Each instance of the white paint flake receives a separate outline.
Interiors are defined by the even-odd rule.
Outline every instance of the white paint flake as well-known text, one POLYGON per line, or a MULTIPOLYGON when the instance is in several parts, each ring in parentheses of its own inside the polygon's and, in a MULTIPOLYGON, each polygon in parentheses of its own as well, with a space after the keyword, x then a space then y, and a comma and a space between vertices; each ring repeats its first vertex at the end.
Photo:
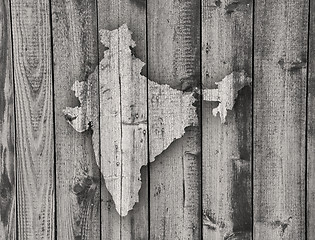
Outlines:
POLYGON ((212 110, 213 115, 215 116, 219 115, 221 119, 221 123, 226 123, 227 110, 232 110, 236 99, 238 96, 238 91, 247 85, 251 84, 252 79, 246 76, 244 71, 239 72, 233 72, 225 77, 222 81, 214 83, 219 87, 215 89, 203 89, 203 101, 210 101, 219 102, 219 106, 212 110))

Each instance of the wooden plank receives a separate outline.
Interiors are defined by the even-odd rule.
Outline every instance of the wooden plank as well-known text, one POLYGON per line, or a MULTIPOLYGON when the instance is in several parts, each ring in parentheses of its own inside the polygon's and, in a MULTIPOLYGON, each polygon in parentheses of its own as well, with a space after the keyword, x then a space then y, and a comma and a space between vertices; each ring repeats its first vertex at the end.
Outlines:
POLYGON ((49 1, 43 0, 39 1, 29 0, 11 0, 12 17, 14 73, 16 113, 16 120, 17 180, 17 208, 18 239, 54 239, 55 235, 55 223, 54 215, 55 209, 54 194, 54 135, 52 77, 51 46, 50 21, 50 16, 49 1))
MULTIPOLYGON (((114 138, 114 132, 109 136, 108 132, 101 131, 100 136, 100 146, 101 156, 107 156, 101 159, 101 168, 106 175, 108 164, 116 158, 122 159, 116 169, 121 171, 115 173, 119 176, 138 176, 139 169, 137 169, 137 165, 142 161, 147 162, 147 143, 145 135, 141 146, 135 144, 129 137, 137 127, 127 123, 130 119, 134 119, 136 113, 138 113, 136 121, 147 118, 146 95, 146 85, 141 85, 138 78, 140 73, 136 73, 128 78, 126 74, 137 70, 137 63, 127 56, 129 48, 125 50, 126 46, 125 39, 119 39, 116 46, 109 46, 99 45, 100 52, 99 56, 100 60, 112 54, 112 61, 108 66, 114 67, 115 56, 116 52, 111 50, 117 47, 122 55, 117 59, 121 60, 117 63, 120 78, 113 70, 112 80, 107 84, 112 91, 113 98, 107 108, 104 104, 106 99, 101 99, 101 111, 100 120, 101 124, 115 124, 106 121, 108 114, 101 114, 107 111, 111 112, 115 107, 115 102, 119 103, 116 107, 120 109, 121 119, 115 119, 119 121, 113 128, 117 128, 121 123, 121 136, 116 136, 117 142, 121 142, 119 154, 108 158, 109 154, 112 155, 116 151, 113 148, 114 141, 109 139, 110 136, 114 138), (117 88, 118 93, 114 95, 115 83, 117 88), (107 52, 105 47, 110 48, 107 52), (121 95, 121 99, 116 98, 121 95)), ((139 179, 122 178, 120 186, 115 186, 110 181, 109 176, 104 176, 106 180, 102 184, 102 239, 148 239, 148 187, 147 168, 142 168, 141 173, 141 178, 142 182, 139 194, 139 201, 127 215, 124 208, 129 205, 128 209, 134 204, 126 200, 125 190, 130 189, 130 196, 138 196, 137 189, 130 188, 134 182, 139 179), (117 192, 117 188, 121 188, 121 193, 113 195, 114 202, 106 187, 113 192, 117 192), (118 212, 120 211, 120 216, 116 210, 119 195, 121 199, 121 203, 118 212)), ((117 1, 111 0, 103 0, 98 2, 99 30, 107 30, 112 31, 124 25, 132 32, 132 39, 136 45, 132 50, 133 54, 143 62, 146 62, 146 4, 142 1, 137 1, 121 0, 117 1)), ((106 64, 107 58, 103 60, 106 64)))
MULTIPOLYGON (((149 88, 149 101, 163 101, 169 98, 171 103, 158 113, 153 109, 154 103, 149 104, 149 123, 150 157, 155 155, 156 149, 153 149, 152 141, 160 141, 165 151, 154 160, 150 165, 150 239, 201 239, 201 193, 200 135, 199 128, 187 126, 185 135, 168 146, 167 136, 176 135, 177 127, 187 119, 173 119, 173 112, 185 113, 185 104, 177 105, 177 99, 172 99, 172 95, 166 92, 154 97, 154 88, 149 88), (159 128, 164 125, 172 124, 167 129, 159 128), (156 118, 156 114, 164 113, 160 118, 156 118), (155 139, 160 135, 161 139, 155 139), (165 130, 165 139, 163 138, 165 130)), ((148 78, 159 84, 167 84, 181 91, 191 91, 196 87, 200 87, 199 67, 200 63, 200 5, 199 1, 187 0, 183 1, 147 0, 148 11, 148 78)))
POLYGON ((90 130, 84 133, 78 133, 67 123, 62 111, 68 106, 73 106, 77 105, 77 100, 71 88, 75 81, 86 81, 91 75, 94 70, 98 68, 97 11, 96 1, 81 1, 51 0, 52 12, 54 75, 55 117, 56 121, 55 125, 56 149, 56 173, 57 215, 57 235, 58 239, 100 239, 100 212, 100 175, 98 166, 99 160, 99 156, 95 156, 92 144, 92 131, 90 130))
POLYGON ((203 100, 202 109, 202 146, 203 228, 203 239, 251 239, 252 231, 252 208, 251 204, 252 198, 251 189, 252 184, 251 180, 252 148, 251 134, 252 122, 252 98, 251 87, 245 84, 249 82, 252 74, 252 39, 253 17, 253 6, 252 1, 214 0, 210 1, 202 0, 202 72, 203 100), (232 98, 232 107, 224 114, 214 112, 223 96, 233 96, 233 94, 239 95, 232 98), (208 93, 217 89, 220 98, 207 99, 208 93), (220 86, 222 83, 222 91, 220 86))
POLYGON ((254 38, 255 58, 254 65, 255 69, 254 80, 254 216, 254 239, 305 239, 305 166, 306 158, 305 154, 306 88, 306 77, 308 18, 308 0, 302 0, 278 1, 267 0, 255 2, 255 34, 254 38))
POLYGON ((7 0, 2 0, 0 3, 0 57, 0 134, 1 138, 0 143, 0 239, 4 240, 8 239, 12 240, 16 239, 16 183, 15 160, 16 162, 15 153, 15 130, 14 107, 14 89, 13 80, 12 57, 11 27, 10 10, 10 2, 7 0))
POLYGON ((308 78, 308 91, 307 124, 307 186, 307 207, 307 239, 312 239, 315 235, 315 228, 313 227, 315 223, 315 188, 314 190, 315 182, 315 132, 315 110, 313 107, 315 103, 315 97, 314 93, 315 89, 315 58, 313 57, 315 52, 315 1, 310 1, 310 15, 309 42, 309 47, 308 58, 309 56, 308 69, 309 73, 308 78))

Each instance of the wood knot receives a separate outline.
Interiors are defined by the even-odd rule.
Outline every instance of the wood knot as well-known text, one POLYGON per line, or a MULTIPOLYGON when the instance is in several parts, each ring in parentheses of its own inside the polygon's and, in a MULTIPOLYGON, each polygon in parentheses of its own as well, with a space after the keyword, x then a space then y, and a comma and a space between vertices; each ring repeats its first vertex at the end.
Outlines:
POLYGON ((73 188, 73 192, 77 195, 78 195, 89 190, 93 182, 93 181, 92 177, 88 176, 87 177, 82 179, 75 184, 74 184, 73 188))
POLYGON ((250 5, 252 1, 253 0, 237 0, 239 1, 235 1, 227 5, 226 5, 225 9, 227 14, 231 14, 236 11, 243 11, 247 9, 250 5))
POLYGON ((217 7, 221 7, 222 2, 220 0, 216 0, 215 3, 215 4, 217 7))
POLYGON ((281 236, 283 236, 285 232, 285 231, 287 228, 292 222, 293 218, 290 216, 289 218, 283 221, 277 220, 271 223, 272 226, 276 228, 280 228, 281 232, 281 236))
POLYGON ((131 2, 135 4, 139 7, 143 7, 142 8, 146 7, 146 2, 148 1, 144 0, 131 0, 131 2))
POLYGON ((286 62, 282 57, 278 62, 278 63, 283 70, 294 72, 307 67, 307 63, 306 59, 303 60, 299 59, 295 60, 297 61, 286 62))

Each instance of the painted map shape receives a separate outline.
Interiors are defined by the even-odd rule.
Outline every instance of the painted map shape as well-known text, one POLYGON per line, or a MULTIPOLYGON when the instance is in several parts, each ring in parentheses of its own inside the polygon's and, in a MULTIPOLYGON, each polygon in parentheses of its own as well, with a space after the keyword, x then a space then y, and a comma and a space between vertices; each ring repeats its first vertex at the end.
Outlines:
POLYGON ((138 193, 141 187, 141 179, 140 168, 150 162, 154 161, 156 157, 169 147, 174 140, 182 137, 186 127, 198 124, 196 109, 193 104, 196 100, 192 92, 188 93, 173 89, 167 85, 160 85, 139 74, 145 63, 133 56, 130 48, 134 48, 136 44, 131 37, 131 33, 126 25, 122 25, 121 27, 112 31, 100 30, 101 43, 108 49, 104 51, 104 57, 100 62, 99 67, 88 77, 87 81, 81 82, 76 81, 72 88, 80 102, 80 106, 72 108, 67 107, 64 111, 67 120, 76 131, 83 132, 91 127, 93 131, 92 139, 95 156, 105 180, 106 187, 111 194, 118 213, 125 217, 139 199, 138 193))
POLYGON ((214 83, 219 87, 215 89, 203 89, 203 101, 212 101, 219 102, 218 106, 212 110, 213 115, 216 116, 219 114, 221 119, 221 123, 226 123, 227 110, 232 110, 236 99, 237 99, 239 90, 246 86, 251 84, 252 80, 249 76, 248 78, 243 70, 242 72, 233 72, 225 77, 219 82, 214 83))

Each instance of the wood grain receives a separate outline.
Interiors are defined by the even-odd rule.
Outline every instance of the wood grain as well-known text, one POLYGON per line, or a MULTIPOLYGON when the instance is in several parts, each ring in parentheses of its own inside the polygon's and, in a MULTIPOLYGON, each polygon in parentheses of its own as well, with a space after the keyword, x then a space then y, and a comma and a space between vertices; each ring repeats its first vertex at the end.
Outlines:
POLYGON ((101 43, 107 48, 104 53, 104 57, 100 62, 99 76, 100 92, 100 135, 101 172, 104 177, 106 187, 112 195, 117 212, 122 216, 126 216, 128 213, 139 200, 138 193, 141 187, 141 179, 140 170, 142 166, 147 165, 148 159, 147 148, 147 78, 139 74, 145 63, 133 56, 131 51, 135 44, 132 38, 131 33, 126 24, 120 27, 112 31, 105 30, 101 30, 101 43))
POLYGON ((15 153, 15 130, 14 107, 14 93, 12 61, 11 21, 10 16, 10 2, 7 0, 1 0, 0 3, 0 78, 0 134, 1 138, 0 143, 0 240, 12 240, 16 239, 16 178, 15 160, 16 162, 15 153))
POLYGON ((122 240, 143 239, 181 239, 297 240, 312 239, 315 235, 315 159, 315 111, 312 107, 315 103, 315 2, 307 0, 171 0, 0 0, 0 240, 32 239, 95 239, 122 240), (75 95, 85 83, 88 88, 90 102, 85 110, 93 114, 80 133, 70 126, 75 121, 63 113, 64 109, 85 105, 75 95), (133 33, 130 40, 128 28, 133 33))
POLYGON ((301 1, 293 0, 287 1, 283 0, 277 1, 268 0, 264 1, 257 1, 255 5, 255 34, 254 38, 255 58, 254 65, 255 69, 254 80, 254 239, 305 239, 305 157, 306 85, 307 40, 308 24, 308 1, 301 1))
POLYGON ((315 2, 310 0, 310 17, 309 22, 310 26, 309 31, 309 51, 308 55, 309 59, 308 64, 309 75, 308 76, 308 91, 307 126, 307 190, 307 221, 306 225, 307 229, 307 239, 312 239, 315 235, 315 228, 313 227, 315 223, 315 188, 314 190, 315 182, 315 119, 315 110, 313 107, 315 103, 315 60, 314 56, 315 50, 315 2))
POLYGON ((223 88, 218 90, 223 97, 235 91, 238 95, 231 110, 227 111, 226 121, 218 112, 215 117, 213 112, 218 106, 218 102, 212 101, 207 101, 207 96, 203 95, 202 114, 202 160, 203 235, 203 239, 251 239, 252 227, 252 210, 251 201, 252 197, 251 188, 252 184, 251 180, 252 148, 251 134, 252 122, 252 100, 251 86, 241 86, 239 90, 237 83, 242 82, 244 77, 251 78, 252 70, 252 49, 253 7, 252 1, 233 1, 229 0, 217 1, 210 1, 202 0, 202 81, 204 94, 220 87, 217 83, 222 84, 223 88), (229 85, 223 83, 231 78, 233 84, 229 85))
POLYGON ((98 66, 97 15, 97 6, 96 1, 80 1, 52 0, 52 15, 54 66, 55 126, 56 130, 55 134, 56 140, 56 167, 57 173, 56 177, 57 211, 57 235, 58 239, 100 239, 100 232, 101 228, 100 217, 101 212, 100 205, 100 175, 98 165, 99 157, 95 156, 92 144, 91 130, 84 133, 78 133, 68 125, 62 111, 67 106, 75 106, 77 102, 76 98, 71 90, 71 88, 75 81, 86 81, 98 66))
MULTIPOLYGON (((113 200, 105 187, 106 183, 103 181, 102 190, 102 235, 103 239, 148 239, 148 186, 147 167, 141 168, 141 178, 142 182, 139 194, 139 201, 134 207, 132 211, 129 211, 127 216, 121 217, 117 214, 113 200)), ((132 50, 133 54, 143 62, 146 62, 146 6, 145 2, 136 0, 121 0, 117 1, 111 0, 102 0, 98 2, 99 9, 98 13, 99 25, 99 30, 112 30, 117 29, 125 23, 132 34, 132 38, 137 46, 132 50)), ((139 97, 144 94, 137 94, 136 87, 134 90, 128 89, 128 81, 121 84, 121 93, 122 95, 121 102, 123 118, 127 119, 138 111, 138 116, 144 113, 145 120, 147 115, 146 108, 146 104, 144 110, 139 97), (129 106, 133 101, 138 106, 128 111, 129 106)), ((121 171, 139 171, 139 169, 135 169, 136 164, 128 166, 123 163, 121 171)), ((128 69, 129 63, 123 64, 123 58, 119 67, 123 78, 123 72, 128 69)), ((105 46, 100 44, 99 47, 99 56, 100 60, 104 58, 104 54, 105 46)), ((106 139, 104 133, 99 143, 105 147, 106 139)), ((142 152, 138 157, 142 159, 134 159, 137 161, 142 161, 144 156, 146 159, 146 152, 142 152)), ((131 148, 132 144, 127 143, 127 138, 122 138, 125 148, 129 145, 131 148)), ((116 45, 124 49, 123 40, 116 45)), ((131 76, 130 81, 136 82, 137 76, 131 76)), ((106 161, 101 162, 102 167, 106 168, 106 161)), ((128 136, 128 128, 124 127, 124 131, 128 136)), ((115 83, 119 83, 119 79, 114 79, 115 83)), ((126 181, 123 187, 128 187, 126 181)), ((143 89, 146 95, 146 89, 143 89)))
MULTIPOLYGON (((186 128, 185 135, 171 144, 154 162, 150 164, 150 239, 201 239, 201 208, 200 204, 201 196, 200 132, 197 127, 186 128)), ((199 1, 185 0, 186 1, 147 0, 148 34, 148 78, 152 81, 162 84, 167 84, 182 91, 191 91, 196 87, 200 87, 200 77, 199 72, 200 60, 199 56, 200 50, 199 44, 200 38, 200 6, 199 1)), ((158 126, 162 121, 173 123, 172 114, 167 114, 170 109, 179 109, 171 104, 165 110, 165 114, 160 117, 161 122, 151 122, 157 120, 149 106, 149 138, 155 134, 154 125, 158 126)), ((170 133, 176 130, 176 122, 173 129, 169 129, 170 133)), ((160 96, 162 100, 166 96, 160 96)))
POLYGON ((54 214, 55 208, 54 193, 54 135, 52 77, 51 46, 50 21, 50 16, 49 1, 43 0, 39 1, 29 0, 11 0, 12 19, 14 72, 16 115, 16 139, 17 161, 16 171, 17 177, 17 208, 18 239, 54 239, 55 235, 55 227, 54 214))

